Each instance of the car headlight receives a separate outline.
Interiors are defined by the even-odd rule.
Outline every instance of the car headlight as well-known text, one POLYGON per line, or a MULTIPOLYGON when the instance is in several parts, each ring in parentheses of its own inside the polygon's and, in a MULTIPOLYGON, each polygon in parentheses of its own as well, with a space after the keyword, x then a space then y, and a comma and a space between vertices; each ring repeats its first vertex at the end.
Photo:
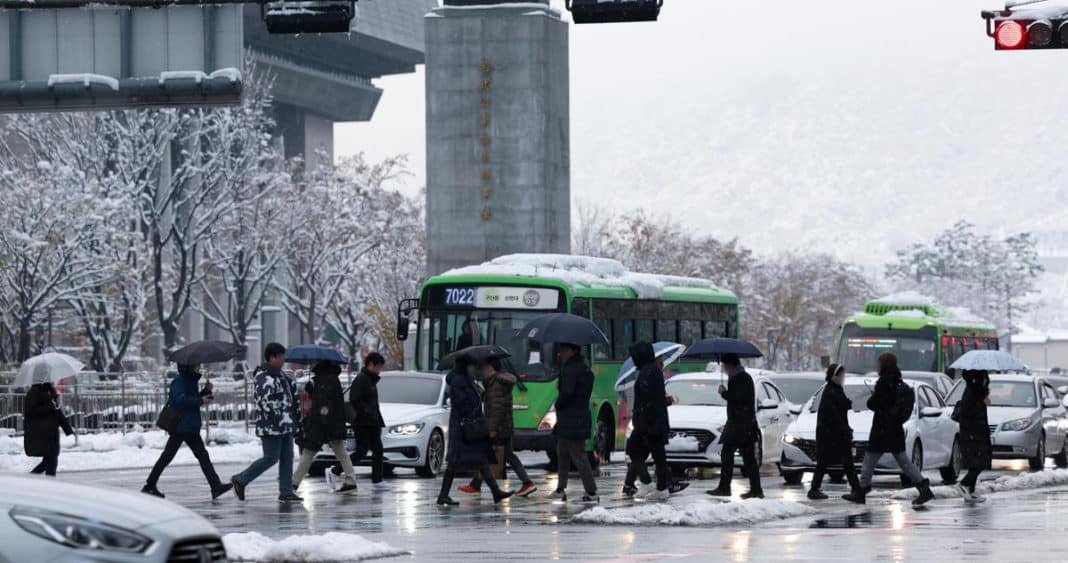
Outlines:
POLYGON ((20 528, 33 535, 71 548, 123 553, 143 553, 154 543, 151 539, 131 531, 77 517, 54 512, 21 508, 15 508, 10 511, 10 516, 20 528))
POLYGON ((538 430, 541 431, 551 430, 557 425, 557 417, 554 405, 544 416, 538 425, 538 430))
POLYGON ((424 428, 425 424, 423 423, 407 423, 409 424, 404 424, 392 426, 388 429, 391 435, 411 435, 418 434, 424 428))
POLYGON ((1001 425, 1001 429, 1007 431, 1022 431, 1030 427, 1033 422, 1031 418, 1022 418, 1018 419, 1012 420, 1006 422, 1001 425))
POLYGON ((784 434, 783 441, 788 444, 796 444, 801 441, 796 435, 788 434, 784 434))

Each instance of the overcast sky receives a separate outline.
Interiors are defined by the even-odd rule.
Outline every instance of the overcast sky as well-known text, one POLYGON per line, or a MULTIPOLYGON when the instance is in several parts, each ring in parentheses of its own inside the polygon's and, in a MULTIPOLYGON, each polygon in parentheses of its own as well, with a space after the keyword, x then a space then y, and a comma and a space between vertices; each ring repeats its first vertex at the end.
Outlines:
MULTIPOLYGON (((879 264, 908 242, 934 234, 965 217, 997 233, 1027 229, 1062 229, 1068 202, 1064 153, 1068 150, 1068 73, 1063 72, 1068 51, 994 53, 978 11, 998 7, 994 0, 937 0, 920 4, 881 0, 766 1, 666 0, 659 23, 571 27, 572 199, 595 200, 620 211, 640 207, 669 214, 687 228, 721 237, 736 237, 762 253, 815 248, 868 264, 879 264)), ((373 158, 408 152, 414 174, 405 189, 416 191, 425 183, 424 82, 421 73, 378 80, 385 92, 372 123, 337 125, 337 154, 365 151, 373 158)))

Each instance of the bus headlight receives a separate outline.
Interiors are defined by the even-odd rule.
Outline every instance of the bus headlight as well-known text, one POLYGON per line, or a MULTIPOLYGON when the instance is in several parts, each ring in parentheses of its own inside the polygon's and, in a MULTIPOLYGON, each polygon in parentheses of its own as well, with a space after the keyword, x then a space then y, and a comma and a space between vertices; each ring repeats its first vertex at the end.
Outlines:
POLYGON ((557 420, 556 410, 554 405, 544 416, 538 425, 538 430, 543 431, 552 430, 556 426, 557 420))

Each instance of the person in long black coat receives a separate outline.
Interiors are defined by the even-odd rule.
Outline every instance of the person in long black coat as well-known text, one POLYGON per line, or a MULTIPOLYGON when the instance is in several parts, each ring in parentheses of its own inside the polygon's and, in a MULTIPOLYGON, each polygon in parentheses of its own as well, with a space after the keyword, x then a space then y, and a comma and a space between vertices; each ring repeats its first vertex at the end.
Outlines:
POLYGON ((567 500, 566 491, 570 470, 572 463, 579 472, 585 491, 582 502, 599 503, 596 484, 586 451, 586 442, 590 437, 592 422, 590 403, 594 382, 594 374, 582 357, 580 347, 565 343, 559 343, 559 355, 562 365, 558 382, 558 396, 555 405, 558 420, 556 425, 558 486, 548 497, 555 500, 567 500))
POLYGON ((633 418, 634 426, 633 434, 637 440, 632 452, 631 463, 639 463, 644 465, 647 455, 652 455, 656 469, 657 493, 650 495, 651 500, 663 500, 669 495, 670 475, 666 457, 665 447, 669 437, 669 425, 666 393, 663 373, 656 361, 654 349, 650 343, 638 342, 630 347, 630 355, 639 372, 636 380, 633 418))
POLYGON ((297 489, 311 467, 317 454, 324 444, 329 444, 345 473, 346 479, 337 492, 342 493, 353 491, 357 488, 353 466, 345 449, 345 441, 347 437, 344 393, 339 378, 341 366, 331 362, 318 362, 312 368, 314 379, 306 385, 306 390, 312 399, 308 416, 302 418, 303 439, 301 446, 301 457, 293 476, 293 489, 297 489))
POLYGON ((859 490, 859 483, 852 455, 853 433, 848 420, 848 413, 853 405, 846 395, 842 386, 845 378, 844 366, 832 363, 826 370, 826 383, 821 394, 817 417, 816 440, 816 458, 817 464, 807 497, 813 500, 821 500, 829 498, 820 490, 823 478, 829 466, 842 466, 852 490, 859 490))
POLYGON ((502 490, 493 475, 489 461, 495 458, 488 433, 476 439, 466 440, 464 433, 464 423, 476 424, 484 418, 481 397, 475 383, 475 364, 469 356, 462 356, 455 361, 454 367, 446 376, 450 405, 449 427, 446 459, 448 463, 437 500, 437 505, 448 506, 460 504, 449 496, 457 471, 462 468, 479 470, 485 482, 493 492, 494 503, 499 503, 515 493, 502 490))
POLYGON ((965 385, 965 389, 954 410, 954 418, 959 424, 959 443, 962 467, 967 468, 968 472, 957 486, 964 500, 972 502, 983 502, 985 498, 975 495, 975 488, 980 472, 991 468, 992 459, 991 438, 987 413, 987 408, 990 403, 989 394, 989 377, 987 371, 967 370, 962 375, 965 385))
POLYGON ((718 488, 706 492, 712 496, 731 497, 731 484, 733 477, 735 452, 740 452, 743 459, 743 472, 750 480, 750 490, 742 495, 742 499, 757 498, 764 498, 759 472, 760 461, 756 459, 755 444, 760 436, 756 415, 755 387, 752 377, 744 370, 738 357, 732 354, 725 354, 721 359, 722 368, 728 376, 728 386, 720 385, 719 392, 727 403, 727 419, 721 438, 721 463, 720 478, 718 488))
POLYGON ((44 458, 30 473, 56 476, 60 449, 60 433, 61 428, 67 436, 73 434, 73 430, 58 405, 58 394, 51 382, 32 385, 25 396, 24 405, 24 449, 27 456, 44 458))

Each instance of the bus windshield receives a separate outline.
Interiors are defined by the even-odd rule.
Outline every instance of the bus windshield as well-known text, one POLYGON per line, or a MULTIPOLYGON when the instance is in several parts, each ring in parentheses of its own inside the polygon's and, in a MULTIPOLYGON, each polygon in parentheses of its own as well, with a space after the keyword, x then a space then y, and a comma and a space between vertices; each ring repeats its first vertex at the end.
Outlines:
POLYGON ((937 371, 938 359, 936 342, 937 330, 934 326, 916 330, 866 329, 850 323, 843 327, 837 355, 838 363, 843 364, 849 373, 863 374, 878 371, 878 356, 887 352, 896 354, 899 368, 903 371, 937 371))
POLYGON ((450 310, 431 310, 423 312, 424 333, 420 356, 426 360, 424 365, 432 369, 438 369, 441 358, 454 351, 473 345, 494 344, 504 347, 513 355, 509 359, 512 369, 526 381, 547 381, 555 378, 555 370, 551 369, 553 350, 552 344, 542 345, 520 336, 519 332, 529 322, 546 313, 542 311, 478 310, 480 309, 462 311, 450 310))

